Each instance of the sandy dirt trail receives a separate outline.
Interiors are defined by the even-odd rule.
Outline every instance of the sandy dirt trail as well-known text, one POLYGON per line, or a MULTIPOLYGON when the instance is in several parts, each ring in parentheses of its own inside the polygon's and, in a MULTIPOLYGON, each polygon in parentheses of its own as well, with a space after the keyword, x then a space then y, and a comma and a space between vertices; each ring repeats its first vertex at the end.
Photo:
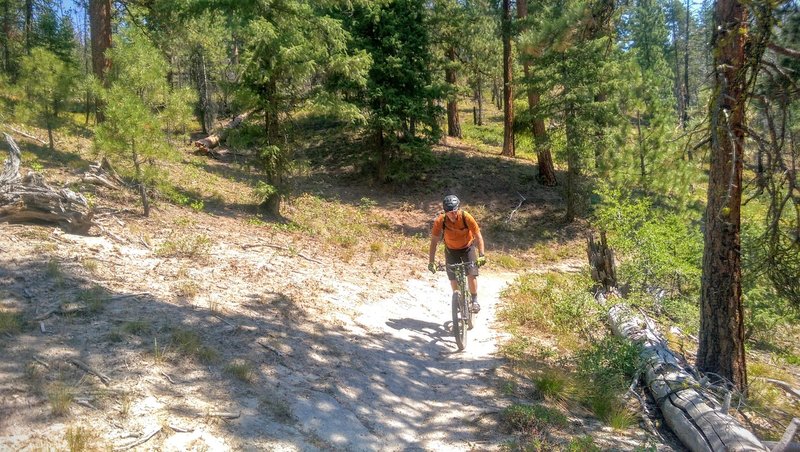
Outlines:
POLYGON ((346 450, 468 450, 472 448, 484 450, 497 448, 502 440, 497 435, 495 416, 502 408, 494 372, 503 362, 496 356, 498 331, 492 328, 499 292, 513 279, 513 275, 484 272, 479 278, 479 290, 482 309, 469 336, 466 350, 458 351, 451 332, 450 287, 444 273, 406 281, 406 289, 381 300, 371 300, 361 305, 354 319, 344 319, 341 334, 331 335, 326 340, 343 354, 339 362, 307 369, 312 379, 327 378, 333 382, 326 391, 313 390, 313 384, 298 381, 291 410, 299 421, 297 427, 307 434, 346 450))
POLYGON ((337 367, 332 376, 335 382, 333 394, 305 391, 305 397, 298 397, 292 408, 299 421, 300 428, 344 449, 353 450, 466 450, 472 447, 485 449, 497 446, 492 440, 494 416, 501 408, 493 373, 502 364, 496 355, 498 332, 491 328, 500 291, 513 279, 511 274, 484 274, 479 278, 482 309, 474 329, 470 331, 466 350, 458 352, 451 330, 450 287, 444 272, 434 276, 408 280, 404 292, 363 304, 353 321, 345 323, 343 335, 329 338, 348 356, 349 365, 337 367))

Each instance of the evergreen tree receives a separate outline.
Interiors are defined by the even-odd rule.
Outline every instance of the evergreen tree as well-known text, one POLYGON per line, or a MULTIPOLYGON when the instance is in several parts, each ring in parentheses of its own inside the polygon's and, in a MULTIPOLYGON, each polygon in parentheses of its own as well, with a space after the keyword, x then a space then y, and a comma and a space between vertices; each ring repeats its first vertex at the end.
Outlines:
POLYGON ((61 59, 66 62, 74 62, 76 46, 74 25, 69 15, 59 16, 53 5, 45 4, 40 8, 40 12, 36 20, 32 39, 33 45, 45 48, 55 54, 61 59))
POLYGON ((110 87, 102 94, 105 105, 105 120, 96 131, 96 147, 102 152, 133 168, 134 180, 138 185, 145 217, 150 215, 150 205, 147 192, 163 175, 158 173, 158 162, 172 157, 176 151, 169 145, 166 125, 186 120, 192 111, 187 101, 188 93, 172 89, 167 82, 168 65, 161 54, 143 33, 134 28, 125 30, 116 40, 117 44, 110 52, 110 60, 114 62, 109 77, 110 87))
POLYGON ((23 57, 20 66, 19 82, 25 101, 19 105, 18 112, 19 116, 34 123, 38 126, 46 128, 48 132, 49 146, 51 152, 55 151, 53 132, 60 124, 59 114, 63 109, 66 102, 76 81, 77 72, 75 68, 61 60, 57 55, 43 48, 36 47, 31 50, 30 55, 23 57))
POLYGON ((367 4, 357 8, 350 24, 353 35, 355 47, 366 51, 373 61, 365 88, 360 97, 360 103, 368 113, 368 127, 375 140, 377 152, 376 178, 381 181, 404 180, 426 167, 431 156, 429 146, 441 133, 436 119, 441 109, 433 104, 440 96, 440 90, 433 86, 430 71, 432 56, 430 50, 429 28, 425 22, 425 2, 421 0, 394 0, 367 4))

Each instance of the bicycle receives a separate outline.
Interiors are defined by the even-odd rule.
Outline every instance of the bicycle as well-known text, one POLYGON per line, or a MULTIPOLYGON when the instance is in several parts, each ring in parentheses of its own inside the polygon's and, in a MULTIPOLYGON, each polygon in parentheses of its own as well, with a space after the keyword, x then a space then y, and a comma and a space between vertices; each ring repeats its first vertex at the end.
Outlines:
POLYGON ((466 294, 469 293, 467 287, 466 269, 476 264, 473 262, 463 262, 454 264, 448 264, 448 267, 455 273, 458 289, 453 292, 451 304, 452 309, 453 331, 457 347, 460 351, 465 349, 467 342, 467 331, 473 329, 473 315, 466 294))

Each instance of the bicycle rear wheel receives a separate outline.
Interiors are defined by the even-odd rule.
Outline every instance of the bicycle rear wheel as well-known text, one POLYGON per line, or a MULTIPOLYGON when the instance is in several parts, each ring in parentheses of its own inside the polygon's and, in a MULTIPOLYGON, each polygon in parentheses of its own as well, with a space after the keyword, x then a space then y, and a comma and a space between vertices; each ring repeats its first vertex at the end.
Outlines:
POLYGON ((452 309, 453 331, 456 343, 459 350, 464 350, 467 342, 467 326, 465 317, 469 314, 464 312, 463 311, 463 306, 465 306, 464 299, 460 292, 454 292, 452 299, 452 309))

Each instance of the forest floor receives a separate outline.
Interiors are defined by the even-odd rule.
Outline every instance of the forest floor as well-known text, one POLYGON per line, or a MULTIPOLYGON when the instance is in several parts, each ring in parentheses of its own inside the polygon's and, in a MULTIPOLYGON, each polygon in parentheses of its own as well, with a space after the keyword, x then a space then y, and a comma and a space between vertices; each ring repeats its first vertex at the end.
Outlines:
MULTIPOLYGON (((321 173, 311 165, 306 177, 297 177, 284 222, 269 222, 258 216, 242 194, 253 191, 249 174, 236 165, 186 154, 182 165, 193 168, 199 187, 189 193, 207 201, 201 210, 159 202, 149 219, 142 216, 133 191, 92 188, 97 224, 87 235, 71 235, 52 225, 0 224, 0 310, 21 315, 20 327, 0 336, 0 450, 123 449, 155 432, 134 450, 493 450, 505 448, 516 438, 502 424, 500 414, 514 399, 502 389, 509 369, 497 350, 507 336, 495 320, 502 290, 521 272, 578 271, 584 264, 581 225, 562 225, 555 219, 563 209, 558 191, 536 185, 531 164, 477 153, 459 142, 435 151, 449 172, 433 175, 427 190, 395 190, 359 183, 348 173, 321 173), (425 272, 428 229, 444 190, 457 190, 485 227, 490 265, 480 271, 481 310, 465 351, 458 352, 450 330, 449 286, 444 275, 425 272), (490 264, 501 256, 513 256, 525 266, 510 272, 490 264), (526 229, 524 235, 504 221, 514 211, 526 229)), ((572 438, 588 435, 601 450, 674 450, 637 426, 616 432, 585 413, 575 413, 554 437, 566 448, 572 438)), ((75 140, 61 146, 74 148, 55 157, 29 143, 27 157, 37 157, 49 182, 76 184, 88 158, 89 143, 75 140)))

